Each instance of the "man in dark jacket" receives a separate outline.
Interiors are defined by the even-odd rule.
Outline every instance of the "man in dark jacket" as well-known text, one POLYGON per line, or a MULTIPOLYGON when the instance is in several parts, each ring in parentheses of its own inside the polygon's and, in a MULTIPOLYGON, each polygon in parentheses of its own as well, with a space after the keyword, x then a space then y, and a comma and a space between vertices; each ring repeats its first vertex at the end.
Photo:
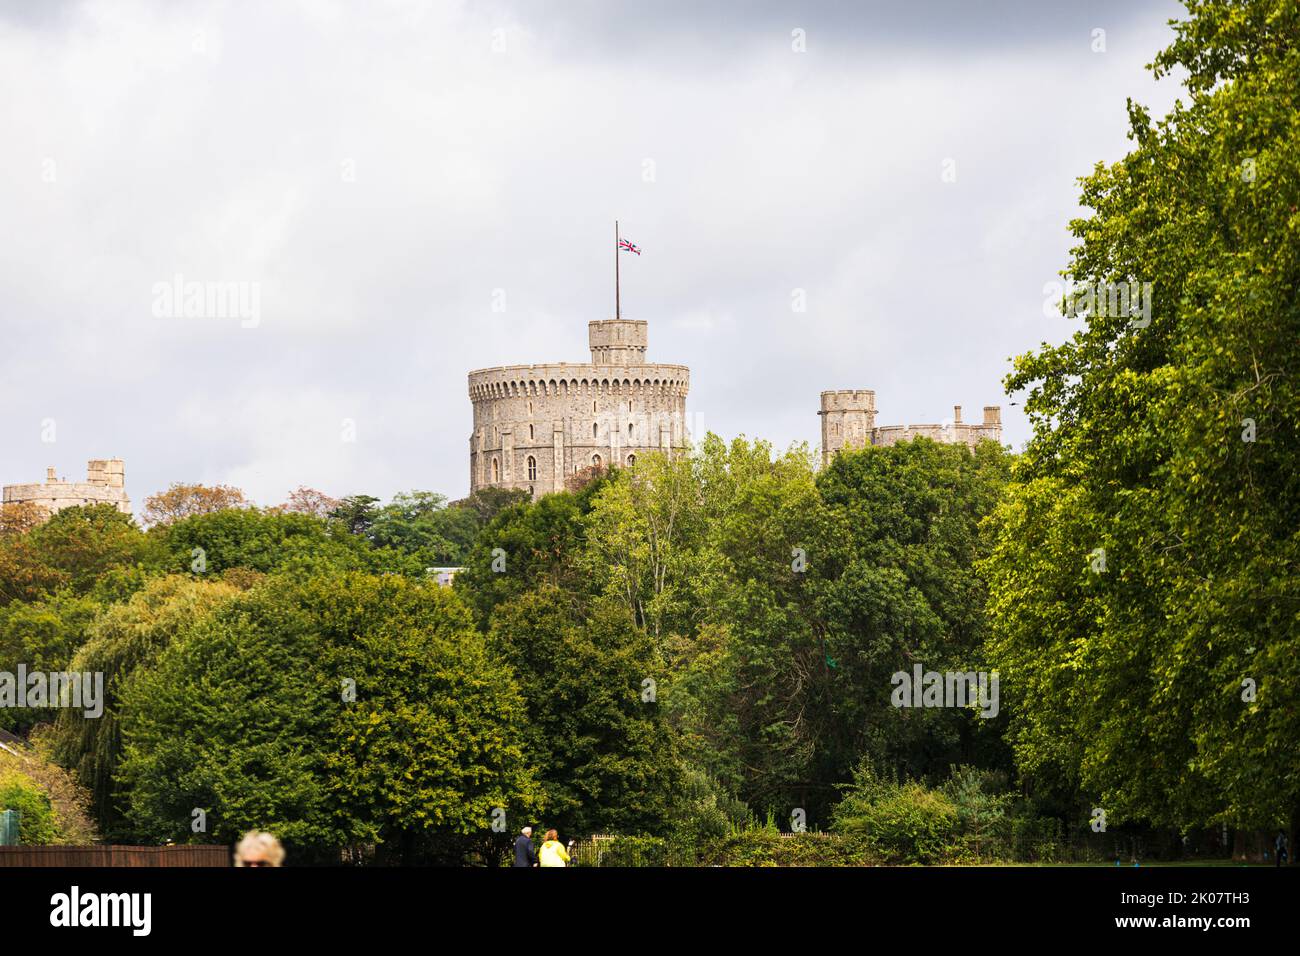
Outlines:
POLYGON ((531 867, 537 865, 537 858, 531 838, 532 828, 526 825, 522 830, 514 845, 515 854, 514 867, 531 867))

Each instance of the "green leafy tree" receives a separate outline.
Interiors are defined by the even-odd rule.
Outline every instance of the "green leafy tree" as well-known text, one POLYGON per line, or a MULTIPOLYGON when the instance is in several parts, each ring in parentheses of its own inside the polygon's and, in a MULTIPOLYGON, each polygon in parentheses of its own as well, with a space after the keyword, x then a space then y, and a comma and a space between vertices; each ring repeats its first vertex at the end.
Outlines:
POLYGON ((131 825, 143 840, 192 839, 193 808, 206 810, 208 828, 201 841, 225 841, 252 827, 271 829, 307 858, 334 859, 342 847, 375 843, 404 862, 491 844, 494 808, 526 815, 535 801, 535 784, 520 741, 523 705, 506 667, 489 656, 464 606, 449 590, 424 582, 354 573, 319 575, 303 581, 275 575, 217 609, 183 638, 168 644, 151 667, 135 669, 121 691, 122 758, 118 776, 127 798, 131 825))
POLYGON ((330 518, 339 522, 351 534, 364 536, 368 535, 378 515, 380 498, 364 494, 345 497, 329 514, 330 518))
POLYGON ((591 509, 593 499, 603 485, 596 481, 580 493, 564 492, 546 495, 534 502, 521 502, 501 510, 478 536, 453 584, 473 608, 479 629, 489 630, 495 610, 502 604, 546 583, 556 587, 575 601, 586 600, 595 591, 580 561, 588 530, 583 518, 591 509))
POLYGON ((179 635, 200 624, 217 607, 241 593, 239 588, 220 580, 195 580, 178 574, 155 578, 128 601, 106 609, 88 628, 88 637, 69 664, 72 671, 102 674, 103 684, 102 714, 88 718, 83 710, 61 709, 49 740, 58 763, 73 770, 90 793, 92 808, 104 833, 115 836, 123 820, 112 788, 121 753, 120 690, 135 669, 149 666, 179 635))
POLYGON ((1157 75, 1185 69, 1188 100, 1158 122, 1130 102, 1132 152, 1084 180, 1082 202, 1092 214, 1071 224, 1077 244, 1065 275, 1085 286, 1150 283, 1149 316, 1105 308, 1086 309, 1072 338, 1018 358, 1008 389, 1024 391, 1034 431, 1010 493, 990 525, 996 544, 986 566, 995 625, 988 647, 1010 693, 1017 758, 1031 781, 1070 778, 1114 820, 1139 819, 1180 827, 1228 823, 1262 827, 1300 818, 1300 657, 1300 454, 1300 241, 1300 7, 1292 0, 1191 0, 1172 45, 1154 60, 1157 75))
POLYGON ((977 530, 1005 482, 1008 455, 991 442, 972 451, 925 440, 842 453, 818 475, 806 447, 775 456, 765 443, 733 442, 729 447, 712 437, 704 442, 696 465, 705 533, 689 559, 701 622, 681 652, 683 664, 667 700, 677 719, 690 757, 754 807, 783 821, 798 807, 812 824, 823 821, 854 766, 864 754, 918 776, 940 771, 956 760, 1008 761, 998 742, 997 722, 976 717, 970 709, 901 709, 891 706, 892 674, 920 663, 928 670, 976 670, 984 632, 984 589, 972 566, 982 552, 977 530))
POLYGON ((389 548, 376 548, 365 538, 343 532, 337 525, 306 514, 246 508, 221 510, 186 518, 152 532, 166 548, 166 571, 215 575, 231 568, 243 568, 265 573, 287 568, 303 574, 319 568, 392 571, 417 576, 423 574, 423 565, 414 557, 389 548))
POLYGON ((527 707, 526 736, 528 755, 537 763, 548 824, 579 835, 597 832, 647 833, 665 828, 682 778, 674 737, 658 702, 658 688, 665 680, 665 670, 648 635, 618 606, 601 602, 585 614, 554 586, 545 584, 498 607, 490 637, 495 656, 511 663, 527 707))
MULTIPOLYGON (((89 628, 104 605, 89 596, 76 594, 68 587, 42 600, 24 604, 16 603, 0 610, 0 671, 16 674, 21 664, 29 672, 65 671, 77 651, 86 640, 89 628)), ((55 707, 29 707, 24 708, 0 707, 0 728, 25 734, 38 724, 53 719, 57 712, 55 707)))
MULTIPOLYGON (((106 596, 123 596, 139 584, 138 580, 122 589, 114 573, 153 563, 159 557, 151 540, 137 527, 132 518, 107 503, 62 509, 46 522, 21 535, 0 542, 0 551, 12 547, 19 549, 14 557, 18 565, 29 563, 36 566, 26 576, 47 581, 51 590, 65 585, 80 595, 95 591, 106 596)), ((0 585, 0 593, 7 589, 0 585)))

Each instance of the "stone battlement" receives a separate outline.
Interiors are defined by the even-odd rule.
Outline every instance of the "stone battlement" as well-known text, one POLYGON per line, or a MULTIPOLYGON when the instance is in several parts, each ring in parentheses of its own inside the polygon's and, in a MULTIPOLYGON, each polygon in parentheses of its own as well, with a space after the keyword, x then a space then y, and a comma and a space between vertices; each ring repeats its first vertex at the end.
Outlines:
POLYGON ((962 423, 962 406, 954 406, 952 421, 934 424, 893 425, 877 426, 874 392, 869 390, 822 391, 819 415, 822 419, 821 438, 824 466, 829 464, 836 454, 844 448, 860 448, 868 445, 887 446, 920 437, 943 443, 964 444, 973 449, 982 440, 1001 442, 1001 406, 984 406, 982 424, 962 423))
POLYGON ((672 452, 690 443, 685 424, 685 401, 691 382, 687 366, 647 363, 648 322, 617 319, 588 322, 591 363, 557 363, 504 366, 471 371, 468 376, 468 393, 472 402, 474 431, 470 438, 470 491, 483 487, 502 487, 528 490, 533 496, 564 489, 567 478, 593 467, 632 467, 640 454, 652 451, 672 452))
POLYGON ((130 501, 125 491, 124 462, 120 459, 97 459, 88 461, 86 482, 71 482, 57 477, 53 467, 48 468, 45 482, 3 486, 2 499, 5 504, 28 503, 36 505, 50 515, 65 508, 102 503, 111 504, 124 514, 131 514, 130 501))

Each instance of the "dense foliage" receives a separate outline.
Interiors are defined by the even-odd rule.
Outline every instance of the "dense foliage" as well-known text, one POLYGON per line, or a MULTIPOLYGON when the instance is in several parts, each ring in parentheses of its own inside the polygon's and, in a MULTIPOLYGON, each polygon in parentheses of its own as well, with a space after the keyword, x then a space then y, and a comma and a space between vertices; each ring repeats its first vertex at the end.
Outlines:
POLYGON ((56 707, 0 708, 0 728, 31 736, 79 782, 81 797, 43 755, 0 764, 0 804, 22 808, 25 841, 90 839, 75 810, 87 802, 106 836, 142 841, 229 841, 253 826, 279 832, 299 861, 497 862, 525 823, 587 837, 580 863, 767 865, 1035 861, 1194 850, 1209 828, 1300 828, 1300 390, 1300 5, 1294 0, 1192 0, 1156 71, 1185 71, 1188 100, 1157 122, 1130 103, 1133 151, 1087 177, 1067 278, 1081 287, 1149 289, 1150 314, 1115 311, 1094 295, 1071 339, 1018 357, 1006 385, 1024 395, 1035 434, 1023 453, 918 440, 843 452, 820 470, 810 449, 708 435, 688 454, 638 456, 634 468, 572 475, 566 491, 540 497, 491 488, 454 503, 433 492, 335 498, 301 487, 277 508, 257 509, 236 488, 177 485, 149 500, 147 532, 108 505, 68 509, 50 518, 22 505, 0 507, 0 678, 20 667, 103 674, 103 716, 56 707), (954 677, 1000 677, 1000 699, 945 698, 954 677), (935 697, 895 693, 913 674, 936 674, 935 697), (459 566, 453 588, 438 587, 429 571, 459 566), (1111 832, 1088 828, 1104 812, 1111 832))
POLYGON ((1175 826, 1300 824, 1300 467, 1300 29, 1300 7, 1292 0, 1194 0, 1172 46, 1155 59, 1158 72, 1186 69, 1189 101, 1158 122, 1130 104, 1134 151, 1084 180, 1083 201, 1093 214, 1071 224, 1078 241, 1067 275, 1078 283, 1151 283, 1150 321, 1094 309, 1070 341, 1019 358, 1007 386, 1024 391, 1036 431, 1016 470, 1016 480, 992 521, 990 657, 1005 674, 1018 764, 1036 785, 1081 793, 1115 821, 1141 819, 1175 826))

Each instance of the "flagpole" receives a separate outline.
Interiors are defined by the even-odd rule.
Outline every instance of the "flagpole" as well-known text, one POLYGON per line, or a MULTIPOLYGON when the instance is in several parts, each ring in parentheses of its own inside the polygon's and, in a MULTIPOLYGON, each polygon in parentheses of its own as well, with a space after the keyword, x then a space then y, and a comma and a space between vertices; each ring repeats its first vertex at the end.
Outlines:
POLYGON ((621 318, 621 313, 619 279, 619 233, 618 222, 616 219, 616 235, 615 250, 616 272, 616 319, 621 318))

